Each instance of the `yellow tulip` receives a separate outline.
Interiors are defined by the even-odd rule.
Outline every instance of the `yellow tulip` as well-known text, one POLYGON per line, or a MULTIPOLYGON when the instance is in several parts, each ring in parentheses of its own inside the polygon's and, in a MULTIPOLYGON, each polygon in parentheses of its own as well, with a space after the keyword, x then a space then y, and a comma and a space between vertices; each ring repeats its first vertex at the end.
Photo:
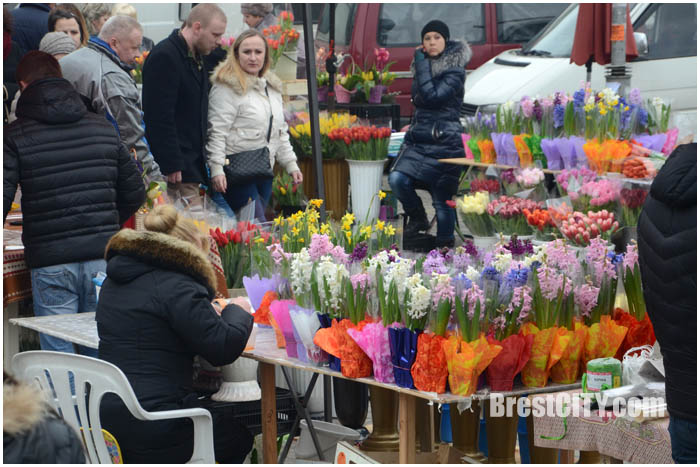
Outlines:
POLYGON ((346 231, 345 234, 349 244, 353 243, 352 242, 352 232, 348 231, 346 231))
POLYGON ((283 187, 280 187, 280 192, 282 195, 286 195, 287 194, 287 190, 283 187))

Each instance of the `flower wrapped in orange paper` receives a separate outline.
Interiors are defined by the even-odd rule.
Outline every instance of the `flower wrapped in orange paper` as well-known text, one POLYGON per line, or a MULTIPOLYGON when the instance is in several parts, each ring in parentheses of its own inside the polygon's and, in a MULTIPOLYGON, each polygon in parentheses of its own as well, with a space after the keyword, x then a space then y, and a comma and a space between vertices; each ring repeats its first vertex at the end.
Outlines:
POLYGON ((496 155, 494 143, 488 139, 484 139, 476 142, 480 152, 481 156, 480 161, 482 163, 487 163, 491 164, 496 162, 496 155))
POLYGON ((585 366, 591 359, 613 357, 615 356, 627 333, 627 327, 619 325, 609 315, 601 316, 600 322, 592 324, 589 328, 584 348, 582 364, 585 366))
POLYGON ((560 359, 551 369, 550 375, 553 382, 557 383, 568 384, 574 383, 579 377, 582 371, 580 362, 588 330, 587 326, 579 321, 574 322, 574 330, 567 330, 566 333, 569 339, 568 345, 564 350, 560 359))
POLYGON ((533 334, 533 342, 530 359, 522 370, 522 380, 525 385, 531 387, 542 387, 546 386, 552 368, 561 358, 569 342, 570 338, 565 327, 553 327, 541 330, 533 323, 525 323, 521 330, 521 334, 526 337, 533 334))
POLYGON ((607 172, 621 172, 624 161, 629 155, 631 151, 631 147, 628 141, 622 141, 610 139, 606 140, 601 143, 596 138, 587 142, 582 146, 586 154, 590 168, 602 175, 607 172))
POLYGON ((621 308, 617 308, 614 313, 614 320, 617 325, 626 327, 628 330, 615 356, 618 359, 622 361, 623 356, 629 349, 646 345, 653 345, 656 341, 655 335, 652 324, 647 313, 645 313, 642 321, 638 321, 635 317, 621 308))
POLYGON ((449 376, 450 389, 453 394, 464 396, 468 396, 476 392, 478 379, 481 374, 501 351, 502 346, 489 343, 482 334, 477 340, 466 342, 456 335, 452 335, 442 343, 446 359, 449 376))
POLYGON ((347 332, 348 329, 358 329, 360 332, 369 321, 362 321, 357 325, 353 325, 349 319, 344 319, 339 322, 334 319, 330 328, 323 328, 319 329, 314 337, 314 343, 320 347, 325 351, 341 360, 341 372, 345 377, 352 378, 366 377, 372 375, 372 362, 355 341, 350 336, 347 332))
POLYGON ((254 322, 263 325, 267 326, 271 326, 270 316, 271 317, 270 311, 270 307, 271 303, 278 299, 278 294, 274 290, 265 292, 261 301, 260 305, 257 309, 253 315, 254 317, 254 322))
POLYGON ((525 139, 530 137, 530 135, 524 133, 522 134, 513 136, 515 147, 518 153, 520 163, 520 167, 529 167, 533 165, 533 156, 531 151, 525 139))
POLYGON ((439 274, 435 271, 431 280, 431 291, 433 307, 437 310, 431 325, 433 332, 425 332, 419 335, 417 341, 416 359, 411 368, 411 373, 416 389, 429 392, 444 393, 448 374, 447 363, 443 347, 447 326, 450 316, 455 295, 455 291, 449 274, 439 274))

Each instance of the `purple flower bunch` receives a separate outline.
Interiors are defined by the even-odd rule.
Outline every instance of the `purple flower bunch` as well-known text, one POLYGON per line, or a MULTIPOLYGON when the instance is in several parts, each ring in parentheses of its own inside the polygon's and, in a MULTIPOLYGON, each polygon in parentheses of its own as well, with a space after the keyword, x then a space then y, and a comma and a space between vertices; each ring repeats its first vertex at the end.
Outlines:
POLYGON ((520 257, 526 254, 531 254, 534 252, 532 242, 529 240, 522 240, 517 238, 517 235, 512 235, 508 244, 505 245, 505 249, 511 252, 513 257, 520 257))
MULTIPOLYGON (((447 266, 447 253, 437 249, 432 249, 428 254, 423 264, 423 273, 430 276, 434 273, 441 274, 446 274, 450 271, 447 266)), ((450 259, 452 256, 450 253, 449 255, 450 259)))

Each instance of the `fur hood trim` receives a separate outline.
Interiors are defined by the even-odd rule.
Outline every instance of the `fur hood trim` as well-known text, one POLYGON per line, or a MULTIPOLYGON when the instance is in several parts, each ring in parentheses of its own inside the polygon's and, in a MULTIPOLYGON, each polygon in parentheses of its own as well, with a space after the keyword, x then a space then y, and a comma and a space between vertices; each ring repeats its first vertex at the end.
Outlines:
MULTIPOLYGON (((236 94, 243 95, 243 89, 236 74, 229 71, 230 67, 225 67, 226 61, 223 61, 215 68, 211 76, 211 80, 212 84, 223 84, 232 88, 236 94)), ((251 89, 257 85, 264 93, 265 80, 270 88, 282 93, 282 82, 272 71, 268 70, 266 74, 261 78, 245 74, 247 82, 247 89, 251 89)))
POLYGON ((14 436, 30 430, 44 418, 48 410, 48 406, 44 401, 43 393, 32 385, 20 383, 18 384, 3 384, 3 429, 4 433, 14 436))
MULTIPOLYGON (((449 40, 443 53, 436 58, 425 58, 430 61, 432 77, 437 76, 446 71, 455 68, 464 69, 472 58, 472 51, 469 45, 465 40, 460 39, 458 40, 449 40)), ((411 71, 415 78, 415 63, 411 62, 411 71)))
POLYGON ((135 258, 145 263, 164 269, 184 272, 206 286, 212 293, 216 291, 217 281, 213 267, 205 254, 195 246, 187 242, 166 234, 147 231, 137 231, 130 229, 123 229, 111 238, 106 248, 105 257, 107 261, 117 255, 123 255, 135 258))

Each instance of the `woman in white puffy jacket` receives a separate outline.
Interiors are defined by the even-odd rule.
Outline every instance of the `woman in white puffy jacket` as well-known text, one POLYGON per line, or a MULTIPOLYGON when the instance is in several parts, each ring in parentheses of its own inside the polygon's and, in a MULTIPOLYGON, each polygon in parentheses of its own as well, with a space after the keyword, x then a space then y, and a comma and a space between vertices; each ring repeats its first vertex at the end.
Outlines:
POLYGON ((284 119, 280 79, 268 71, 270 67, 268 44, 261 33, 252 29, 244 32, 237 38, 226 58, 212 73, 212 86, 209 96, 207 158, 214 190, 222 193, 227 202, 235 212, 252 200, 256 200, 256 218, 264 219, 264 209, 271 195, 272 178, 257 179, 245 184, 232 185, 227 183, 223 168, 227 158, 244 151, 259 149, 268 146, 271 166, 277 161, 292 176, 295 183, 301 183, 303 178, 289 140, 288 127, 284 119), (272 120, 269 144, 266 139, 271 115, 272 120))

